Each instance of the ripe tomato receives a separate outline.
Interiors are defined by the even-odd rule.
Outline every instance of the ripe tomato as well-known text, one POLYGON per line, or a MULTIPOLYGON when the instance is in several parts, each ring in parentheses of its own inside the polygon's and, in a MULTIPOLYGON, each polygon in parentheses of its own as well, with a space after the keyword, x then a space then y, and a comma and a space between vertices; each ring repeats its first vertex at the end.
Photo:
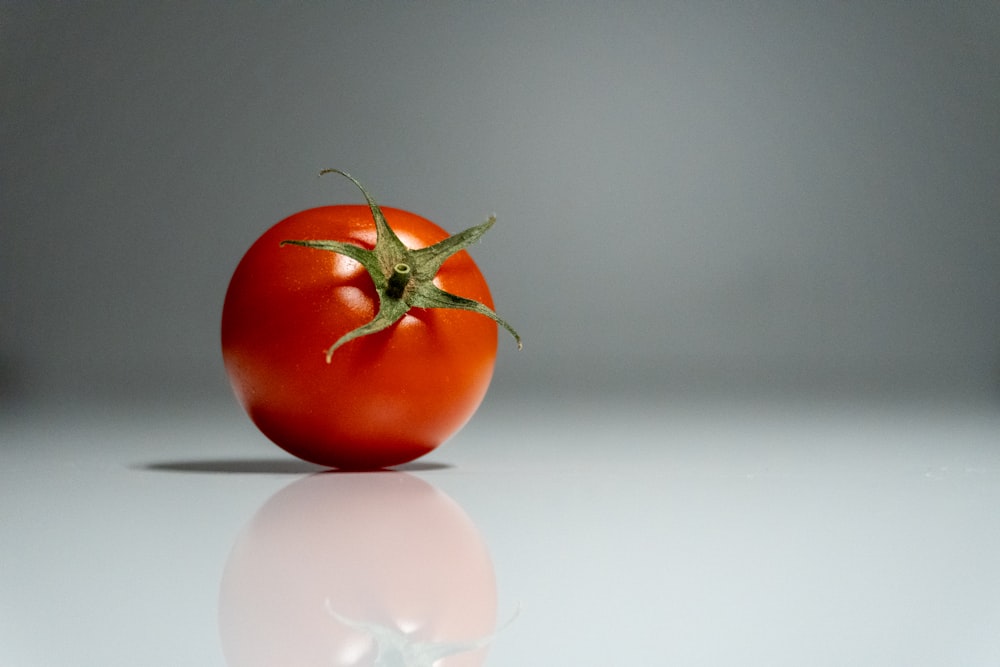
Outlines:
POLYGON ((510 329, 494 312, 489 286, 464 247, 485 232, 492 220, 471 238, 457 242, 433 222, 402 210, 379 207, 362 187, 370 205, 325 206, 299 212, 273 225, 250 247, 234 272, 225 298, 221 329, 223 360, 235 394, 253 422, 273 442, 295 456, 322 465, 350 469, 372 469, 404 463, 432 451, 468 421, 484 397, 493 372, 497 346, 497 322, 510 329), (393 265, 405 280, 392 295, 393 265), (450 245, 436 254, 431 248, 450 245))

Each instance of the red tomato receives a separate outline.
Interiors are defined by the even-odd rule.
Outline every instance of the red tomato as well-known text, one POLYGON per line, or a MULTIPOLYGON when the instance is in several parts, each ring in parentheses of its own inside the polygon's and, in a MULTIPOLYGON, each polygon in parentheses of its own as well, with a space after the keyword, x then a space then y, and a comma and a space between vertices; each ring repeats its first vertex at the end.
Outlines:
MULTIPOLYGON (((221 329, 224 363, 237 397, 257 427, 276 444, 297 457, 323 465, 351 469, 370 469, 400 464, 428 453, 461 428, 481 403, 493 373, 497 344, 497 326, 491 319, 467 310, 412 308, 390 328, 347 342, 327 359, 325 351, 343 335, 371 321, 379 309, 379 296, 367 271, 359 262, 338 253, 281 244, 290 239, 329 240, 373 248, 377 240, 372 210, 363 205, 339 205, 304 210, 274 225, 251 246, 235 270, 225 298, 221 329)), ((466 250, 446 258, 433 282, 439 289, 494 307, 487 283, 466 250)), ((390 227, 409 249, 424 248, 447 238, 449 234, 430 221, 401 209, 381 209, 390 227)))

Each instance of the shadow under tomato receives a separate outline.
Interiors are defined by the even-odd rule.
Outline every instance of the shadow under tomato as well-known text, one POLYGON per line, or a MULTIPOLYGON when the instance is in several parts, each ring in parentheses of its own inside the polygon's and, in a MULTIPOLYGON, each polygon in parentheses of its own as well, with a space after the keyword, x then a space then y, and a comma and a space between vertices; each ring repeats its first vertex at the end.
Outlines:
MULTIPOLYGON (((199 459, 152 462, 131 466, 135 469, 163 472, 191 473, 254 474, 279 474, 298 475, 325 472, 349 474, 349 471, 339 471, 296 459, 274 458, 255 458, 235 459, 199 459)), ((444 463, 416 461, 385 469, 390 471, 419 472, 448 469, 453 466, 444 463)))

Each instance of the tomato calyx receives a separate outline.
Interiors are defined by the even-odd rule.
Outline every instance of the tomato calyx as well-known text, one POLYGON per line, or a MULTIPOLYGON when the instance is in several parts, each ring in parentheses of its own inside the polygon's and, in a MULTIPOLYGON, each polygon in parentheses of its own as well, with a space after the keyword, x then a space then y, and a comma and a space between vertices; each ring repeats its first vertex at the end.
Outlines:
POLYGON ((320 174, 336 173, 352 181, 362 193, 371 211, 376 227, 376 244, 371 250, 354 244, 329 240, 283 240, 281 246, 291 245, 334 252, 358 261, 369 272, 379 299, 379 308, 373 320, 343 335, 326 352, 326 361, 330 362, 335 351, 344 344, 357 338, 384 330, 396 323, 412 308, 443 308, 471 311, 490 318, 513 335, 519 349, 523 348, 521 338, 514 328, 483 303, 447 292, 434 285, 433 280, 445 260, 468 247, 482 237, 495 222, 495 216, 491 216, 487 221, 425 248, 413 249, 407 248, 390 227, 377 203, 360 182, 346 172, 336 169, 323 169, 320 174))

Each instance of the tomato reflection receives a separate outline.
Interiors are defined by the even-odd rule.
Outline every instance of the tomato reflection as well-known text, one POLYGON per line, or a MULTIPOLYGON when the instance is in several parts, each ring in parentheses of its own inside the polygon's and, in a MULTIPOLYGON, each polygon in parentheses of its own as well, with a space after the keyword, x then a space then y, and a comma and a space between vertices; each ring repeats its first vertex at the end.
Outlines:
POLYGON ((496 621, 496 587, 493 567, 486 546, 471 521, 454 501, 422 480, 404 473, 381 472, 366 474, 316 474, 293 483, 269 499, 238 538, 226 565, 220 590, 220 635, 227 662, 231 667, 272 666, 474 667, 482 664, 496 621))

